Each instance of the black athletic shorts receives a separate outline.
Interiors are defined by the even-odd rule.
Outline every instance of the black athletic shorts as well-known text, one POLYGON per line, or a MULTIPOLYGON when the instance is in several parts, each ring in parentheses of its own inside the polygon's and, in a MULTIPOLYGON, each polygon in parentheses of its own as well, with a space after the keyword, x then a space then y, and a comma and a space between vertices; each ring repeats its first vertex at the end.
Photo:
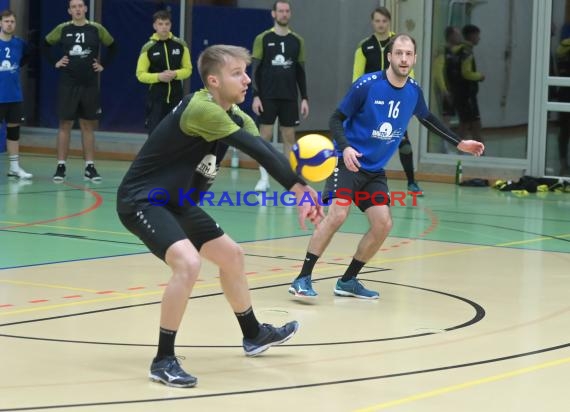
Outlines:
POLYGON ((21 102, 12 102, 8 103, 0 103, 0 122, 4 121, 7 123, 16 124, 20 124, 24 122, 23 107, 21 102))
POLYGON ((480 120, 480 114, 476 95, 455 95, 454 98, 454 104, 458 117, 461 122, 471 122, 480 120))
POLYGON ((331 176, 327 179, 322 197, 324 202, 328 204, 329 200, 333 198, 351 200, 363 212, 371 206, 380 205, 385 205, 390 206, 390 195, 387 183, 387 179, 384 171, 376 173, 360 170, 356 172, 349 171, 344 164, 343 158, 339 158, 338 165, 331 176))
POLYGON ((60 82, 59 86, 58 115, 60 120, 74 120, 78 118, 88 120, 98 120, 101 114, 100 99, 99 89, 97 85, 76 85, 65 82, 60 82))
POLYGON ((199 207, 188 207, 177 211, 164 206, 153 206, 149 205, 144 208, 130 212, 122 211, 118 213, 120 220, 127 229, 138 237, 149 249, 155 255, 165 261, 166 250, 176 242, 188 238, 198 251, 206 242, 221 237, 224 233, 217 223, 203 210, 199 207))
POLYGON ((258 117, 259 124, 271 125, 275 122, 275 118, 279 118, 279 125, 285 127, 292 127, 300 125, 298 107, 297 101, 293 100, 273 99, 262 99, 263 110, 258 117))

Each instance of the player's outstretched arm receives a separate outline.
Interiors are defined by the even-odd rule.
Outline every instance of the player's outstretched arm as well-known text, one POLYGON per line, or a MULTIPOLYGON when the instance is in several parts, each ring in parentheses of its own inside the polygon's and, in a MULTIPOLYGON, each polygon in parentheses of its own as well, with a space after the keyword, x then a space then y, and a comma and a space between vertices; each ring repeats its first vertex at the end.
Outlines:
POLYGON ((313 224, 317 224, 323 216, 322 206, 318 203, 318 196, 315 190, 308 186, 305 181, 295 174, 284 155, 279 152, 268 142, 258 137, 254 136, 242 129, 241 129, 223 139, 223 142, 238 149, 247 154, 260 163, 267 171, 272 176, 285 188, 295 193, 298 207, 299 219, 302 228, 305 229, 305 220, 309 219, 313 224))
POLYGON ((481 156, 483 153, 485 148, 483 143, 473 140, 461 140, 458 145, 457 147, 460 151, 473 154, 475 156, 481 156))
POLYGON ((426 117, 418 117, 419 122, 429 130, 433 132, 447 141, 455 145, 461 151, 473 154, 473 155, 478 156, 482 155, 485 148, 482 143, 474 140, 463 140, 435 116, 430 111, 426 117))

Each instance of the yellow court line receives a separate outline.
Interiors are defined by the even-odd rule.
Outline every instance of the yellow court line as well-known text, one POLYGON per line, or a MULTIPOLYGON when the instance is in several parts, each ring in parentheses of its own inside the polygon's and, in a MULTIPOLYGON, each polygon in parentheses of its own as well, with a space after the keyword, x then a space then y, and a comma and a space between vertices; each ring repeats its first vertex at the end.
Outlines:
POLYGON ((475 251, 479 251, 492 248, 496 246, 476 246, 474 247, 464 248, 439 252, 430 253, 426 254, 414 255, 405 257, 391 258, 386 258, 374 259, 367 262, 366 265, 385 263, 401 262, 420 259, 437 257, 456 254, 470 252, 475 251))
MULTIPOLYGON (((34 224, 33 227, 39 227, 57 229, 62 229, 74 231, 85 232, 89 232, 109 234, 128 236, 136 237, 127 231, 122 232, 85 228, 56 225, 34 224)), ((4 225, 6 224, 10 225, 14 225, 27 224, 28 222, 1 221, 0 221, 0 224, 4 225)))
POLYGON ((464 389, 505 379, 521 375, 555 366, 558 366, 570 362, 570 357, 560 359, 539 364, 519 369, 504 373, 462 383, 455 385, 444 387, 430 391, 420 393, 407 397, 374 405, 369 407, 355 410, 354 412, 369 412, 376 411, 429 398, 464 389))
MULTIPOLYGON (((134 298, 161 294, 162 290, 159 291, 134 294, 122 294, 119 296, 83 301, 71 302, 63 304, 44 306, 4 312, 0 312, 0 317, 9 315, 54 309, 71 306, 75 306, 84 304, 134 298)), ((479 246, 426 254, 388 259, 382 259, 369 261, 367 265, 379 263, 390 263, 448 255, 482 250, 502 246, 507 246, 513 243, 523 243, 541 240, 545 238, 540 238, 536 239, 530 239, 525 241, 509 242, 499 244, 492 246, 479 246)), ((290 277, 298 274, 296 270, 295 272, 287 272, 263 276, 249 277, 250 282, 290 277)), ((319 273, 339 270, 335 265, 328 268, 319 267, 314 273, 319 273)), ((205 284, 195 285, 193 289, 199 289, 218 285, 218 283, 205 284)), ((570 234, 565 234, 558 237, 565 237, 570 236, 570 234)), ((94 292, 91 290, 85 290, 88 292, 94 292)), ((74 290, 71 287, 67 289, 74 290)), ((50 288, 50 285, 45 286, 50 288)))
MULTIPOLYGON (((550 237, 537 237, 539 238, 515 241, 503 242, 492 245, 483 245, 444 251, 418 255, 414 255, 405 257, 389 258, 383 258, 370 260, 366 265, 372 265, 384 263, 388 263, 401 262, 426 258, 430 258, 476 251, 480 251, 497 247, 504 247, 537 242, 548 240, 554 240, 550 237)), ((275 249, 275 246, 268 246, 251 244, 243 245, 244 249, 250 248, 255 249, 275 249)), ((279 247, 279 251, 301 251, 307 249, 296 249, 279 247)), ((570 237, 570 234, 562 234, 556 236, 563 238, 570 237)), ((429 239, 421 239, 419 240, 429 241, 429 239)))
MULTIPOLYGON (((92 303, 99 303, 103 302, 120 300, 142 296, 139 294, 135 295, 123 296, 118 296, 86 300, 79 301, 53 305, 49 305, 40 307, 34 307, 6 312, 0 312, 0 317, 4 316, 21 314, 26 313, 47 311, 53 309, 58 309, 66 307, 70 307, 84 305, 92 303)), ((163 293, 162 291, 158 291, 153 294, 163 293)))
POLYGON ((80 301, 68 302, 60 304, 46 305, 39 307, 33 307, 4 312, 0 312, 0 317, 5 316, 33 312, 39 312, 68 307, 84 305, 92 303, 96 303, 129 299, 148 296, 159 295, 163 293, 163 290, 132 294, 126 294, 122 293, 118 295, 80 301))
MULTIPOLYGON (((8 311, 0 311, 0 317, 25 313, 47 311, 52 309, 56 309, 93 303, 113 301, 159 295, 163 294, 163 290, 152 291, 132 294, 120 293, 114 293, 115 296, 111 296, 94 299, 62 303, 61 304, 45 305, 38 307, 33 307, 8 311)), ((298 272, 289 272, 287 273, 283 273, 264 276, 258 276, 255 278, 248 278, 249 281, 259 281, 277 278, 286 276, 290 277, 298 272)), ((217 286, 221 286, 219 282, 207 283, 195 284, 194 289, 203 289, 217 286)), ((89 289, 85 291, 91 292, 89 289)), ((336 269, 331 267, 331 270, 336 269)))
POLYGON ((285 251, 290 252, 301 253, 306 252, 306 248, 297 248, 283 247, 279 245, 268 245, 270 246, 262 245, 258 245, 254 244, 247 242, 249 243, 242 243, 240 244, 244 250, 251 249, 271 250, 275 250, 281 252, 285 251))
MULTIPOLYGON (((489 248, 497 247, 499 245, 483 245, 481 246, 476 246, 464 248, 441 252, 435 252, 431 254, 415 255, 406 257, 390 258, 372 260, 366 263, 368 264, 374 264, 382 262, 394 262, 410 260, 419 259, 426 257, 435 257, 448 254, 453 254, 481 250, 489 248)), ((247 253, 251 253, 247 251, 248 248, 255 249, 265 249, 269 250, 273 249, 277 249, 280 251, 285 251, 302 253, 306 252, 306 248, 295 248, 297 249, 271 246, 251 245, 246 246, 242 246, 247 253)), ((351 256, 349 253, 347 256, 351 256)))
POLYGON ((98 292, 100 290, 92 289, 80 288, 63 285, 59 285, 40 283, 35 282, 21 281, 4 279, 0 279, 0 283, 4 283, 18 285, 38 287, 44 288, 55 289, 63 289, 65 290, 76 291, 94 293, 98 292))
MULTIPOLYGON (((374 264, 393 262, 406 261, 427 258, 437 257, 462 253, 476 251, 480 251, 497 247, 503 247, 536 242, 553 239, 549 237, 539 237, 539 238, 516 241, 504 242, 491 245, 484 245, 445 251, 405 257, 393 258, 386 258, 374 259, 368 262, 367 265, 374 264)), ((570 237, 570 234, 563 234, 556 237, 570 237)))
MULTIPOLYGON (((503 244, 499 244, 498 246, 508 246, 520 244, 529 243, 537 241, 548 240, 556 240, 551 237, 541 237, 541 238, 525 240, 507 242, 503 244)), ((566 238, 570 237, 570 234, 563 234, 559 235, 552 235, 558 238, 566 238)))

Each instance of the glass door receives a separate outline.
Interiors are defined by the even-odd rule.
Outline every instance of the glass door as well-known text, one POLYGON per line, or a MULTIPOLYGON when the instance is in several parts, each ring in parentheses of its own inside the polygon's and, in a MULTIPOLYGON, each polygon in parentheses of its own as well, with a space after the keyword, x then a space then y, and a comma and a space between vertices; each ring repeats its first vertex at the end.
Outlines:
POLYGON ((545 141, 542 153, 544 154, 540 165, 540 172, 546 176, 570 177, 569 156, 570 120, 570 0, 552 0, 550 18, 550 34, 549 43, 548 70, 543 77, 547 79, 548 88, 546 95, 546 119, 544 128, 545 132, 545 141))
MULTIPOLYGON (((479 2, 467 0, 433 0, 432 16, 430 109, 453 129, 464 138, 473 138, 485 142, 487 159, 501 158, 500 162, 526 163, 528 150, 529 104, 531 62, 532 15, 527 12, 532 8, 533 0, 514 0, 479 2)), ((455 149, 446 144, 438 137, 429 133, 428 138, 427 154, 456 155, 455 149)))

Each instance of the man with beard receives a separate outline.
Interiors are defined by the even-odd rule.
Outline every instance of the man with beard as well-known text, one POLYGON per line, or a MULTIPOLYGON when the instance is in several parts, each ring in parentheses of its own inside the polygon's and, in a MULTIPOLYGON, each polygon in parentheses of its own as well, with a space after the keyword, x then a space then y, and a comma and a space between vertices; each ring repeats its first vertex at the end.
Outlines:
MULTIPOLYGON (((267 141, 271 140, 275 119, 279 119, 280 130, 283 141, 283 152, 287 157, 295 140, 295 126, 299 125, 298 90, 301 95, 301 114, 305 120, 309 113, 305 67, 305 48, 303 38, 289 29, 289 22, 291 15, 291 8, 288 0, 279 0, 274 3, 271 14, 274 20, 274 27, 261 33, 255 38, 252 55, 252 84, 254 98, 252 104, 252 110, 258 117, 260 135, 267 141)), ((267 170, 260 166, 260 178, 255 187, 256 191, 265 192, 270 188, 267 170)))
POLYGON ((484 144, 473 140, 461 140, 428 110, 421 88, 409 75, 416 61, 416 44, 413 38, 405 34, 399 34, 392 39, 387 56, 389 65, 386 70, 370 73, 358 79, 352 86, 331 117, 330 126, 333 138, 341 155, 337 169, 326 181, 323 200, 330 204, 327 215, 315 230, 310 240, 303 266, 299 275, 291 284, 288 292, 299 297, 316 297, 318 293, 312 288, 311 279, 313 268, 336 232, 347 218, 352 202, 366 214, 370 228, 360 241, 350 264, 334 288, 334 295, 367 299, 378 299, 379 292, 367 289, 356 277, 362 268, 378 251, 391 230, 392 222, 389 206, 389 191, 384 168, 404 137, 409 121, 413 115, 428 129, 456 146, 461 151, 479 156, 483 153, 484 144))
MULTIPOLYGON (((365 74, 387 69, 389 65, 389 61, 387 57, 390 42, 396 33, 391 30, 391 12, 385 7, 376 7, 371 14, 371 23, 374 33, 369 37, 360 42, 355 52, 353 70, 353 82, 365 74)), ((399 157, 408 182, 408 190, 414 192, 419 196, 423 196, 423 191, 417 183, 415 178, 412 148, 407 131, 401 141, 399 147, 399 157)), ((413 79, 414 74, 412 69, 410 75, 413 79)))

